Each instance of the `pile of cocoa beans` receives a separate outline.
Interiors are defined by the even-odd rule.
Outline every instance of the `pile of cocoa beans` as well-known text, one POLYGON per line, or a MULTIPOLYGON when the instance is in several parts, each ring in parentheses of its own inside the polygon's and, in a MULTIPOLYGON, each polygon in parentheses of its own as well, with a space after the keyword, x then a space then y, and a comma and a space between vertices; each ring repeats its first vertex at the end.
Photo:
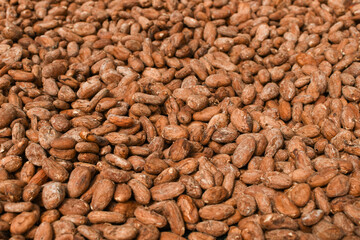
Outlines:
POLYGON ((29 239, 40 240, 217 240, 355 240, 360 238, 360 0, 4 0, 0 1, 0 239, 21 240, 29 239))

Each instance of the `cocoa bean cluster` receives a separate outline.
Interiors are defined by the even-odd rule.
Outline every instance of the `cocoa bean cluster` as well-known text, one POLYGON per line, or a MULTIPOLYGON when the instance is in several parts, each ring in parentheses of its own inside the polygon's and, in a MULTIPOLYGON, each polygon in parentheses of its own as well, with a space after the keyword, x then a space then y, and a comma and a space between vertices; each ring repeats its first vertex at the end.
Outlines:
POLYGON ((360 236, 360 0, 27 0, 0 0, 0 239, 19 240, 217 240, 357 240, 360 236))

